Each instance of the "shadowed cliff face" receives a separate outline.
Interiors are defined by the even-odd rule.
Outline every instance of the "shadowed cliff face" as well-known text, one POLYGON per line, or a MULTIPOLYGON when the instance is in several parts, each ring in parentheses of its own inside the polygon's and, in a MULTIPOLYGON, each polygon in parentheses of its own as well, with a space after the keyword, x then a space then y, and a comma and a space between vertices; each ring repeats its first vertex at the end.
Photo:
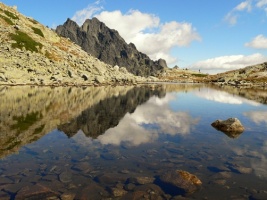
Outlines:
POLYGON ((162 69, 167 68, 166 60, 160 59, 156 61, 151 60, 146 54, 140 52, 136 49, 135 45, 131 43, 127 44, 124 40, 119 34, 116 30, 109 29, 106 25, 95 18, 91 19, 93 20, 87 19, 81 27, 80 27, 73 21, 69 19, 62 25, 56 28, 56 32, 61 36, 69 38, 78 45, 82 47, 82 49, 104 62, 111 65, 117 65, 121 67, 126 67, 128 71, 136 75, 144 76, 157 75, 162 69))
POLYGON ((0 87, 0 150, 0 157, 4 156, 17 151, 24 145, 35 141, 55 129, 65 127, 64 131, 68 134, 76 130, 76 126, 73 127, 64 125, 69 123, 73 125, 73 122, 77 121, 79 125, 85 125, 83 130, 90 130, 88 134, 96 135, 101 134, 101 131, 113 126, 117 124, 122 117, 128 112, 132 112, 138 105, 148 100, 153 95, 161 95, 165 94, 161 88, 153 90, 149 87, 144 86, 136 87, 131 86, 105 87, 68 88, 31 87, 25 86, 23 87, 0 87))

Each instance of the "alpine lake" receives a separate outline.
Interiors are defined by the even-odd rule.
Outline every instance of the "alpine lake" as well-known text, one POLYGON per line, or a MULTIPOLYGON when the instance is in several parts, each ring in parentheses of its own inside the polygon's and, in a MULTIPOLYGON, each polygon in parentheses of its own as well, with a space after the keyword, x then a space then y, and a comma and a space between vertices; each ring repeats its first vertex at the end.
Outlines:
POLYGON ((128 200, 132 199, 171 200, 182 199, 229 200, 250 200, 267 199, 267 89, 263 88, 256 89, 227 87, 197 84, 151 84, 135 86, 76 87, 55 87, 19 86, 13 87, 0 85, 0 199, 43 199, 52 200, 93 199, 123 199, 128 200), (229 118, 238 118, 245 128, 245 132, 238 134, 225 134, 212 127, 211 123, 218 119, 225 120, 229 118), (192 189, 185 182, 184 186, 190 188, 176 187, 171 180, 167 181, 168 173, 178 170, 190 173, 199 179, 202 184, 192 189))

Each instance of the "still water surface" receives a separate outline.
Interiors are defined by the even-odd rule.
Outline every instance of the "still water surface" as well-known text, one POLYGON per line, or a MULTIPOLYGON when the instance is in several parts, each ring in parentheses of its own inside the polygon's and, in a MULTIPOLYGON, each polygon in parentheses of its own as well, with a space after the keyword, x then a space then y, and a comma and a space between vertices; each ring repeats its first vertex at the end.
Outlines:
POLYGON ((201 85, 172 85, 125 87, 50 88, 46 87, 0 87, 0 199, 183 199, 267 199, 267 90, 260 89, 219 88, 201 85), (197 176, 202 182, 202 186, 196 191, 192 193, 183 193, 160 183, 159 177, 166 172, 177 169, 186 171, 197 176), (237 117, 247 129, 241 135, 227 135, 214 129, 210 124, 217 119, 226 119, 232 117, 237 117))

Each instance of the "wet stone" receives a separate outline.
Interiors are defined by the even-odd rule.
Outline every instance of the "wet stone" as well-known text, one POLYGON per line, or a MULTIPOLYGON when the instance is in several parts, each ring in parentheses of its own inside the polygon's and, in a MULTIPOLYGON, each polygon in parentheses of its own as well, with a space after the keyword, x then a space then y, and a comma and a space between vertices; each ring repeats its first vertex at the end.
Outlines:
POLYGON ((23 187, 20 191, 19 190, 16 196, 16 200, 33 199, 45 199, 49 198, 54 197, 56 198, 59 194, 51 190, 51 189, 40 184, 35 184, 37 185, 23 187))
POLYGON ((209 183, 211 184, 224 185, 226 184, 226 180, 224 179, 217 179, 219 180, 214 180, 209 183))
POLYGON ((131 183, 142 185, 146 184, 153 183, 155 179, 154 177, 136 177, 132 178, 130 178, 129 177, 128 182, 131 183))
MULTIPOLYGON (((163 173, 159 178, 160 182, 159 183, 162 187, 168 189, 169 190, 169 188, 173 188, 174 191, 176 187, 178 194, 179 192, 184 193, 192 193, 199 189, 199 188, 202 184, 202 183, 196 176, 185 171, 177 170, 174 170, 163 173)), ((172 191, 168 191, 171 192, 173 192, 172 191)))
POLYGON ((109 190, 114 197, 120 197, 128 193, 127 192, 127 191, 121 188, 116 188, 118 187, 114 188, 109 188, 109 190))
POLYGON ((68 183, 72 181, 72 174, 70 172, 66 171, 62 172, 59 176, 59 180, 63 183, 68 183))
POLYGON ((11 198, 9 194, 4 192, 0 191, 0 199, 3 200, 10 200, 11 198))
POLYGON ((137 186, 136 185, 132 183, 128 183, 130 184, 127 184, 124 186, 125 190, 130 191, 135 190, 133 189, 137 186))
POLYGON ((253 169, 251 168, 241 166, 237 164, 229 163, 228 164, 228 168, 233 172, 243 174, 248 174, 252 173, 253 169))
POLYGON ((91 182, 87 187, 83 188, 81 192, 77 193, 74 199, 84 200, 91 199, 103 199, 103 197, 108 197, 109 195, 109 193, 102 187, 98 184, 94 182, 91 182))
POLYGON ((107 174, 103 174, 96 177, 95 180, 96 181, 101 184, 106 185, 114 185, 118 183, 125 183, 128 177, 126 176, 128 175, 123 174, 109 173, 105 173, 107 174))
POLYGON ((68 192, 64 193, 60 196, 60 198, 62 200, 73 200, 74 199, 76 194, 68 192))
POLYGON ((78 171, 82 171, 84 173, 90 172, 89 171, 93 168, 86 162, 81 162, 76 164, 71 168, 74 170, 78 171))

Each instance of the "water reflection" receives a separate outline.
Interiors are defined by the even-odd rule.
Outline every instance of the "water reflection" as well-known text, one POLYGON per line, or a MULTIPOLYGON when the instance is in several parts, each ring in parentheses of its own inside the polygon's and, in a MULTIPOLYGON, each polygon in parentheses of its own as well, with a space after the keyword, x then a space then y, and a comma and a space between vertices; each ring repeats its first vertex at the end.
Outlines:
POLYGON ((265 132, 267 107, 262 104, 264 94, 259 92, 260 98, 256 92, 249 96, 231 93, 222 90, 218 91, 214 88, 208 88, 201 85, 172 85, 156 85, 132 87, 65 88, 27 87, 1 88, 0 103, 0 156, 4 159, 0 159, 0 199, 25 199, 35 197, 55 199, 134 199, 138 195, 152 199, 181 199, 184 193, 174 192, 169 192, 167 184, 159 183, 159 177, 163 176, 166 172, 179 169, 190 172, 200 178, 203 184, 201 190, 187 196, 190 199, 256 199, 258 194, 266 196, 267 162, 267 140, 265 132), (216 119, 234 114, 240 119, 245 127, 250 127, 235 141, 222 134, 218 134, 209 124, 216 119))
POLYGON ((37 140, 58 127, 63 130, 70 136, 76 133, 81 128, 87 135, 92 137, 97 136, 109 128, 117 125, 122 117, 128 112, 133 112, 137 105, 145 102, 153 95, 164 96, 165 92, 160 86, 152 88, 150 86, 136 87, 129 86, 107 87, 68 88, 30 87, 1 87, 0 106, 0 158, 13 152, 17 152, 21 146, 31 143, 37 140))
POLYGON ((245 112, 244 115, 250 118, 254 123, 258 124, 262 123, 267 124, 267 111, 251 111, 249 112, 245 112))
POLYGON ((126 143, 133 146, 139 145, 145 143, 152 142, 158 139, 160 134, 165 134, 173 136, 176 135, 184 135, 189 134, 195 124, 197 124, 199 120, 191 117, 189 113, 185 112, 174 112, 169 106, 170 101, 176 100, 174 95, 169 93, 163 98, 159 98, 155 96, 150 98, 148 102, 138 107, 133 114, 129 113, 122 119, 117 127, 107 130, 104 135, 99 136, 98 139, 102 144, 106 144, 121 145, 122 143, 126 143))
MULTIPOLYGON (((225 91, 218 90, 210 88, 205 89, 207 90, 196 91, 195 94, 199 97, 212 101, 222 103, 229 104, 233 104, 240 105, 245 103, 257 106, 261 104, 257 102, 255 102, 255 100, 250 100, 245 98, 241 96, 237 93, 234 93, 232 94, 225 91)), ((255 98, 256 99, 257 97, 258 96, 254 96, 255 98)))

